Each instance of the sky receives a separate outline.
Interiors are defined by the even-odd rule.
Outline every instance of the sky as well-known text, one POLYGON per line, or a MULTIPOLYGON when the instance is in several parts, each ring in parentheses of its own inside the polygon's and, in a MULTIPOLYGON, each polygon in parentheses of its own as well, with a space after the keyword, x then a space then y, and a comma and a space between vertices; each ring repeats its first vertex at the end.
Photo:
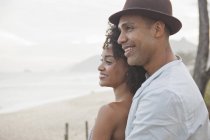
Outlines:
MULTIPOLYGON (((21 72, 25 70, 29 70, 35 72, 58 71, 84 60, 94 55, 100 55, 103 42, 105 39, 105 32, 107 28, 108 18, 110 15, 122 9, 125 1, 119 0, 52 0, 1 0, 0 3, 0 72, 21 72)), ((179 19, 180 19, 183 25, 181 31, 176 34, 171 36, 171 39, 179 40, 184 37, 189 41, 197 45, 198 35, 198 17, 197 0, 171 0, 173 8, 173 15, 179 19)))

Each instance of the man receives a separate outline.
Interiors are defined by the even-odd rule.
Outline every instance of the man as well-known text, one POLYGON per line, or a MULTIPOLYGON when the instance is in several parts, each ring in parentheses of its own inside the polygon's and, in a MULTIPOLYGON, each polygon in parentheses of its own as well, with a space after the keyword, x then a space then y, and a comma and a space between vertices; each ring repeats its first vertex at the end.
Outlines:
POLYGON ((122 11, 120 11, 110 16, 109 21, 117 26, 121 32, 117 42, 121 44, 128 62, 131 65, 140 65, 144 67, 147 72, 147 79, 138 90, 133 98, 132 106, 129 113, 126 130, 126 140, 210 140, 210 127, 207 109, 200 92, 180 57, 174 55, 170 46, 169 40, 169 36, 179 31, 182 25, 178 19, 172 16, 172 7, 169 0, 127 0, 122 11))

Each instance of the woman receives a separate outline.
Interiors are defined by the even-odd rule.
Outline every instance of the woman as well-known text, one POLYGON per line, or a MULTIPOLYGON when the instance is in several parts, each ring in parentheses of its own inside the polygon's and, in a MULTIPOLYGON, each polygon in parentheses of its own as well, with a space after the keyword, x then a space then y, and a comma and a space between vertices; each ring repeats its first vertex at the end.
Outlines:
POLYGON ((126 57, 124 56, 124 52, 120 45, 117 42, 119 34, 119 30, 114 26, 110 26, 107 32, 107 37, 105 42, 103 48, 101 63, 98 68, 100 72, 99 79, 100 77, 100 85, 106 87, 112 87, 115 95, 115 101, 101 107, 98 114, 91 136, 91 140, 125 140, 125 129, 129 110, 132 102, 132 98, 136 91, 141 85, 145 80, 145 71, 142 67, 138 66, 130 66, 128 65, 126 57))

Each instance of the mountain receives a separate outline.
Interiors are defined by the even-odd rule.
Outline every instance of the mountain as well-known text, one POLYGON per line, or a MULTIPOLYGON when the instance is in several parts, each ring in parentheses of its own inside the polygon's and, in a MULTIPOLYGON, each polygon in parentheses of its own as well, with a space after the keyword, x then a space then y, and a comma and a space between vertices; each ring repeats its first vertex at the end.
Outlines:
POLYGON ((87 59, 81 62, 76 64, 72 67, 70 67, 69 71, 75 73, 83 72, 86 73, 94 72, 94 73, 99 71, 97 70, 100 60, 100 55, 96 55, 91 57, 90 57, 87 59))
MULTIPOLYGON (((184 63, 188 66, 191 71, 193 70, 193 67, 195 59, 196 54, 197 46, 190 42, 184 38, 183 38, 179 40, 170 40, 171 45, 173 50, 177 55, 181 56, 182 59, 184 63)), ((67 70, 70 72, 97 72, 97 68, 99 64, 100 56, 98 55, 94 56, 93 56, 73 66, 69 69, 67 70)))
POLYGON ((197 45, 194 44, 190 42, 184 38, 179 39, 181 40, 170 40, 170 43, 172 48, 175 53, 179 52, 184 53, 188 53, 190 52, 195 53, 197 49, 197 45))

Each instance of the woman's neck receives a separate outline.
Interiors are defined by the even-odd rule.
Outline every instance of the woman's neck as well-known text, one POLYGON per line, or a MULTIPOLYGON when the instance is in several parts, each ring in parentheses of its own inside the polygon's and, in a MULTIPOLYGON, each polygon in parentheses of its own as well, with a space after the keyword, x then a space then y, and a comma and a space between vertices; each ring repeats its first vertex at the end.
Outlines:
POLYGON ((126 84, 127 83, 124 83, 122 84, 116 88, 113 88, 115 96, 115 101, 117 102, 121 102, 125 100, 129 100, 132 99, 133 95, 128 88, 126 84))

